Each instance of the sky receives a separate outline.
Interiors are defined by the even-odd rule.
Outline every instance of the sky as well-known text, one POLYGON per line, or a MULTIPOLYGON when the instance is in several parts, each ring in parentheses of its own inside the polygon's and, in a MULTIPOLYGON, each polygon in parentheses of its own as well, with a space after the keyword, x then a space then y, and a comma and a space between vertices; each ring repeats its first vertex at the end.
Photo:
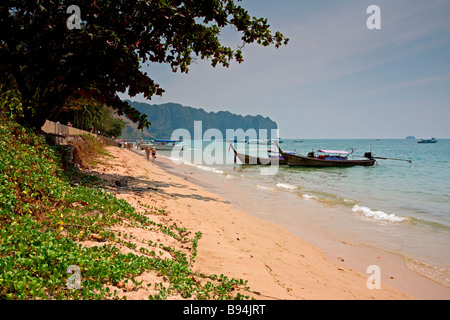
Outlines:
MULTIPOLYGON (((410 134, 418 138, 450 138, 450 0, 320 0, 244 0, 238 3, 248 10, 250 15, 267 18, 272 31, 280 31, 290 39, 289 44, 279 48, 248 44, 243 49, 244 63, 232 62, 229 68, 211 66, 209 61, 200 59, 190 66, 189 74, 173 73, 168 65, 154 64, 142 67, 165 91, 164 96, 145 100, 141 95, 131 98, 125 94, 120 95, 123 99, 158 104, 173 102, 196 108, 202 108, 208 112, 227 111, 243 115, 262 115, 278 122, 280 138, 329 139, 334 138, 339 139, 404 138, 410 134), (367 13, 367 7, 377 5, 380 9, 380 29, 368 29, 367 24, 374 12, 367 13)), ((223 33, 221 41, 234 49, 241 44, 239 33, 227 28, 223 33)))

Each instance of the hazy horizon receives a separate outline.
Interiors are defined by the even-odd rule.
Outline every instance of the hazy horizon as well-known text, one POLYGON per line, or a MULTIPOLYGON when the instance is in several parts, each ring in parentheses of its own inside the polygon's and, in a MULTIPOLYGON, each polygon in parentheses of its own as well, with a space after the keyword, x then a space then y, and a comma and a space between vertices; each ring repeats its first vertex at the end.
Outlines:
MULTIPOLYGON (((280 135, 281 140, 288 139, 294 139, 315 140, 315 139, 319 140, 323 139, 328 140, 334 140, 332 139, 341 140, 369 140, 373 139, 392 140, 405 139, 409 136, 414 136, 416 140, 423 139, 430 139, 433 137, 420 137, 416 135, 412 134, 408 134, 403 137, 392 137, 380 138, 376 137, 358 138, 355 137, 341 138, 326 137, 316 138, 315 137, 305 138, 300 136, 292 137, 284 137, 280 135)), ((259 115, 264 117, 268 117, 261 114, 243 114, 232 112, 228 110, 216 110, 212 111, 204 110, 203 108, 199 108, 192 106, 183 105, 182 103, 174 102, 152 103, 153 100, 142 101, 134 100, 128 98, 123 100, 137 101, 142 103, 146 103, 150 105, 178 104, 183 106, 197 109, 201 109, 207 112, 213 112, 215 113, 223 111, 228 111, 235 114, 243 116, 255 116, 259 115)), ((432 136, 440 140, 450 139, 450 137, 440 137, 432 136)), ((278 127, 280 125, 277 123, 278 127)), ((276 121, 269 117, 272 120, 276 121)))

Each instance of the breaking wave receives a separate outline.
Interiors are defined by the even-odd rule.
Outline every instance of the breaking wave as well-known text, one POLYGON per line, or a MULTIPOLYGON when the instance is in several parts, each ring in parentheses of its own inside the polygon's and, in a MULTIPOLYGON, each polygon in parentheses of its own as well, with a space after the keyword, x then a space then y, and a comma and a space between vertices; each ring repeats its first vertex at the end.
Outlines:
POLYGON ((391 214, 380 211, 373 210, 367 207, 356 205, 352 207, 353 212, 362 214, 364 216, 372 218, 376 220, 382 221, 399 222, 407 220, 409 218, 403 217, 399 217, 392 213, 391 214))
POLYGON ((319 198, 313 195, 305 194, 303 194, 302 197, 303 198, 307 200, 311 200, 311 199, 315 200, 319 200, 319 198))
POLYGON ((264 190, 276 190, 276 188, 272 188, 270 187, 264 186, 257 184, 256 185, 257 187, 264 190))
POLYGON ((277 183, 276 187, 280 188, 293 191, 293 190, 297 189, 297 186, 288 184, 286 183, 277 183))

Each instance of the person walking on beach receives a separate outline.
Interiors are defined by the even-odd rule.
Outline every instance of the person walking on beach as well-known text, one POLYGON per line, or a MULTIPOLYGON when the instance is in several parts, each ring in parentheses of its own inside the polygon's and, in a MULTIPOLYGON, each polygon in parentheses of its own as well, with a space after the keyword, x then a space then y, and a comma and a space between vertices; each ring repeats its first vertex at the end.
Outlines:
POLYGON ((145 150, 147 161, 149 161, 150 153, 151 151, 149 147, 147 146, 145 150))
POLYGON ((156 150, 154 146, 152 149, 152 152, 153 164, 155 163, 156 155, 156 150))

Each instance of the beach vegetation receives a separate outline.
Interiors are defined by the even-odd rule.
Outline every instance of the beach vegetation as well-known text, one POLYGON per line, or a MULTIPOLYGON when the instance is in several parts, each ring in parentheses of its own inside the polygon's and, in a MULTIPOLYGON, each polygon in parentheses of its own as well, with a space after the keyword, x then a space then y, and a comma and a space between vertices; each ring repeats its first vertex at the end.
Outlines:
POLYGON ((126 299, 128 295, 138 290, 151 290, 148 299, 165 299, 174 295, 191 299, 248 299, 248 289, 246 281, 220 276, 205 274, 193 270, 198 246, 203 234, 175 225, 165 225, 153 219, 167 214, 164 210, 149 206, 143 211, 139 211, 128 203, 101 188, 101 180, 79 171, 65 169, 65 149, 48 144, 46 138, 8 119, 0 117, 0 225, 0 299, 126 299), (170 238, 173 246, 161 240, 141 240, 123 228, 129 226, 170 238), (79 267, 80 288, 71 288, 68 284, 76 275, 67 270, 72 266, 79 267), (142 278, 144 273, 152 273, 159 281, 147 282, 142 278), (75 178, 79 183, 73 184, 75 178))
POLYGON ((107 191, 104 181, 86 171, 111 156, 104 151, 104 140, 82 135, 67 146, 56 143, 56 138, 42 133, 41 129, 46 120, 75 122, 81 129, 93 125, 106 136, 120 136, 125 122, 116 116, 124 116, 137 125, 139 130, 152 125, 146 116, 118 96, 125 92, 131 97, 141 94, 148 99, 165 91, 142 69, 147 63, 168 64, 173 72, 188 73, 191 64, 198 58, 208 60, 214 68, 218 65, 228 67, 232 61, 243 62, 243 45, 253 43, 277 48, 289 41, 282 33, 271 31, 267 19, 253 17, 234 0, 204 1, 137 1, 132 3, 107 0, 90 1, 81 0, 75 5, 80 15, 67 14, 68 4, 61 0, 28 1, 4 0, 0 9, 0 28, 2 35, 0 53, 0 299, 125 299, 129 293, 143 289, 150 290, 149 299, 164 299, 174 295, 192 299, 248 299, 246 281, 192 271, 203 234, 173 224, 163 223, 158 218, 168 215, 163 209, 146 207, 142 212, 107 191), (222 43, 222 31, 230 27, 240 33, 241 43, 232 48, 222 43), (140 239, 126 231, 126 227, 137 228, 159 235, 171 241, 140 239), (157 280, 150 283, 141 277, 150 272, 157 280), (69 24, 75 18, 75 25, 69 24))

